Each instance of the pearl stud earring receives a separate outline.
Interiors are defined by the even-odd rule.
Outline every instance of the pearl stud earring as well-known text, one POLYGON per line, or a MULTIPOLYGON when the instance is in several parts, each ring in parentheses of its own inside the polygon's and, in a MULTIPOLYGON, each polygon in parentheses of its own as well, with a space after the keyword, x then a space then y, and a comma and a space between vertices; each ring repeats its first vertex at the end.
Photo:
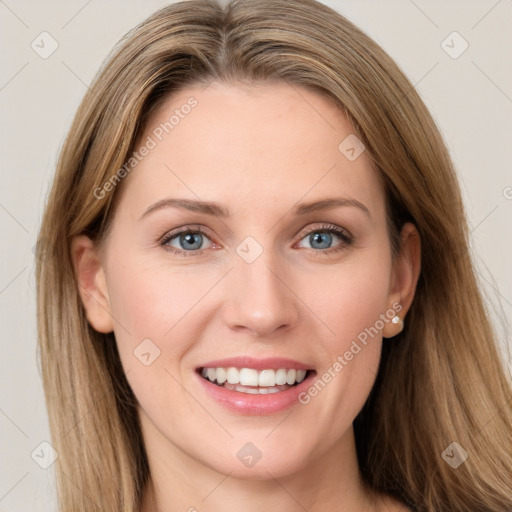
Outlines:
POLYGON ((395 315, 391 320, 391 322, 399 327, 399 329, 398 333, 402 331, 404 326, 404 323, 402 319, 397 315, 395 315))

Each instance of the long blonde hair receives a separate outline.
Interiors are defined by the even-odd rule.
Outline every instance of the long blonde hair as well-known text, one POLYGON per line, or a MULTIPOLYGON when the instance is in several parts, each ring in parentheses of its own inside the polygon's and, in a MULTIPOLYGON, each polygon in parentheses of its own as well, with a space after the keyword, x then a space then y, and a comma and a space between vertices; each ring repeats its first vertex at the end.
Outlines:
POLYGON ((344 17, 314 0, 235 0, 224 6, 209 0, 189 0, 164 7, 127 34, 99 72, 82 101, 61 152, 40 231, 41 254, 36 267, 39 350, 53 444, 59 455, 56 466, 60 511, 138 512, 149 470, 137 415, 135 399, 121 367, 113 334, 100 334, 90 327, 82 305, 70 255, 70 240, 83 232, 99 243, 106 236, 122 183, 100 199, 94 194, 128 159, 150 115, 169 94, 190 84, 207 83, 213 79, 231 82, 276 79, 312 89, 335 102, 351 121, 385 183, 390 238, 397 250, 401 225, 408 220, 417 226, 422 240, 422 268, 415 297, 403 333, 384 344, 378 378, 365 406, 354 422, 358 460, 364 479, 372 489, 392 495, 416 511, 502 512, 512 509, 512 390, 475 277, 468 247, 468 230, 455 172, 438 129, 411 83, 382 49, 344 17), (455 441, 469 454, 467 460, 456 469, 442 458, 446 448, 452 457, 455 441))

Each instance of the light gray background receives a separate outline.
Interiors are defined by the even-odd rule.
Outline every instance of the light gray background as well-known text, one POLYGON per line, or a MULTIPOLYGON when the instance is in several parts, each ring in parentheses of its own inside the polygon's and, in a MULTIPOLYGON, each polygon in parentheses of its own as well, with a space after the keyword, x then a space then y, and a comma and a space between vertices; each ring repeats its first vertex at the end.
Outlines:
MULTIPOLYGON (((36 361, 35 287, 33 251, 45 199, 54 170, 57 155, 80 100, 103 59, 121 36, 155 10, 169 2, 157 0, 101 2, 97 0, 40 1, 0 0, 0 106, 2 121, 0 161, 0 227, 1 231, 0 302, 1 332, 0 385, 0 512, 56 510, 52 466, 45 471, 30 456, 40 443, 50 439, 40 376, 36 361), (30 47, 45 30, 58 42, 58 49, 45 60, 30 47)), ((403 0, 331 0, 324 2, 347 16, 377 41, 399 64, 414 84, 434 116, 448 144, 460 178, 472 233, 472 245, 483 289, 494 312, 503 356, 510 368, 510 319, 512 308, 511 236, 512 202, 512 69, 512 0, 449 1, 403 0), (469 43, 468 49, 455 60, 446 53, 441 43, 455 30, 469 43)), ((450 37, 446 42, 454 53, 461 48, 461 41, 450 37)), ((47 453, 43 444, 35 454, 47 453)))

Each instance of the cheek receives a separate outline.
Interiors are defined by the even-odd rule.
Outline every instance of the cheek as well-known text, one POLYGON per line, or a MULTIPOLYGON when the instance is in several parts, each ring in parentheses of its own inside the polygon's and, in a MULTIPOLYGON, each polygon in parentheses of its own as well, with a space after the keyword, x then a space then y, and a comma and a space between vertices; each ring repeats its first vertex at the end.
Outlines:
POLYGON ((145 263, 135 258, 131 260, 125 257, 122 265, 111 265, 109 275, 109 296, 112 314, 115 321, 115 334, 119 355, 126 375, 136 395, 145 402, 160 393, 154 392, 159 383, 165 381, 167 386, 173 386, 164 370, 168 369, 175 373, 176 365, 193 345, 192 340, 197 339, 194 330, 199 326, 191 325, 194 317, 194 307, 207 292, 212 285, 212 276, 197 275, 145 263))
POLYGON ((153 337, 160 340, 170 335, 172 330, 193 310, 194 306, 204 296, 215 281, 215 275, 178 268, 173 268, 164 261, 149 262, 135 258, 131 260, 126 258, 123 265, 111 266, 109 274, 109 294, 112 313, 114 317, 132 336, 153 337))
MULTIPOLYGON (((303 397, 303 403, 311 403, 316 418, 330 418, 333 428, 330 435, 338 435, 338 430, 347 427, 364 404, 373 385, 379 366, 382 342, 382 322, 381 317, 386 311, 389 288, 390 259, 383 258, 381 250, 380 255, 367 254, 346 262, 333 270, 332 266, 325 274, 323 281, 326 286, 314 288, 315 292, 310 292, 306 301, 311 308, 322 320, 326 328, 319 349, 323 352, 322 365, 319 369, 317 377, 320 382, 309 390, 307 396, 303 397)), ((306 277, 301 286, 302 290, 310 289, 306 277)))
MULTIPOLYGON (((110 267, 109 297, 115 324, 115 336, 119 354, 126 377, 141 407, 151 416, 158 418, 162 416, 161 408, 177 407, 186 414, 195 412, 190 409, 190 403, 184 400, 180 384, 183 380, 179 365, 198 337, 199 323, 195 321, 194 308, 215 282, 211 275, 169 269, 170 266, 149 264, 136 258, 125 258, 122 265, 110 267)), ((178 428, 174 423, 174 419, 166 416, 169 428, 178 428)))
POLYGON ((323 362, 317 373, 316 379, 298 400, 307 408, 307 415, 312 418, 316 418, 315 425, 310 425, 314 432, 321 428, 321 435, 318 435, 318 450, 327 450, 347 431, 366 401, 373 386, 379 367, 382 343, 381 332, 373 329, 381 314, 385 309, 386 295, 382 289, 384 283, 369 279, 365 279, 353 273, 337 293, 330 296, 339 298, 336 304, 334 300, 325 304, 330 311, 329 326, 336 334, 322 341, 323 362))
POLYGON ((389 264, 382 256, 380 262, 378 258, 372 259, 361 259, 328 271, 322 280, 316 279, 317 287, 311 288, 311 281, 304 275, 303 280, 302 290, 310 289, 309 293, 303 292, 308 305, 320 317, 327 328, 325 331, 328 337, 324 338, 325 347, 331 358, 343 352, 349 348, 352 340, 363 337, 365 332, 376 325, 380 315, 385 312, 387 303, 389 288, 389 264), (317 286, 322 281, 326 285, 317 286))

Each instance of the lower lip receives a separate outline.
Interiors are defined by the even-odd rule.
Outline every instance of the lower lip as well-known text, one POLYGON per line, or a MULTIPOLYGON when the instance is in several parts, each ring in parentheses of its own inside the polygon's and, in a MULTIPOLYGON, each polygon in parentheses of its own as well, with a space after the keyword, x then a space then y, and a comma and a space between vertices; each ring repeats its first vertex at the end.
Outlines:
POLYGON ((311 371, 304 381, 284 391, 266 394, 252 394, 229 390, 207 380, 197 373, 196 374, 207 394, 216 401, 225 407, 232 411, 244 414, 260 415, 277 413, 287 409, 298 403, 298 398, 299 394, 309 388, 317 372, 311 371))

